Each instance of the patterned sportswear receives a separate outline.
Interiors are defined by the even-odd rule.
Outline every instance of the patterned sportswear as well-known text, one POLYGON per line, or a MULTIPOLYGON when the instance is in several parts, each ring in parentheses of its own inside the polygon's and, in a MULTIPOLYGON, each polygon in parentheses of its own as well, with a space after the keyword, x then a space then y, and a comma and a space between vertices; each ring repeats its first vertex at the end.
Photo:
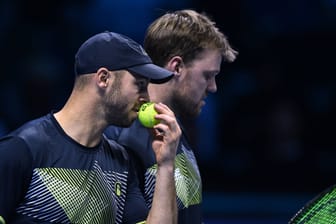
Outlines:
MULTIPOLYGON (((175 161, 175 183, 177 194, 177 200, 179 212, 178 215, 178 224, 198 224, 202 223, 201 205, 202 199, 202 186, 201 179, 196 159, 192 150, 188 143, 185 133, 183 133, 179 144, 175 161)), ((128 152, 138 159, 137 163, 138 169, 143 172, 140 172, 139 180, 143 180, 142 187, 148 208, 150 208, 153 197, 155 181, 155 175, 157 170, 157 166, 154 153, 151 144, 152 141, 148 129, 142 126, 137 119, 130 128, 123 128, 111 126, 106 129, 105 134, 108 138, 112 139, 132 150, 128 152)))
POLYGON ((103 136, 101 143, 95 147, 88 148, 81 145, 66 135, 51 113, 43 117, 29 122, 8 135, 0 138, 0 175, 1 179, 0 190, 0 214, 6 222, 15 224, 44 223, 110 224, 129 223, 135 223, 145 220, 148 210, 134 174, 130 169, 130 159, 124 148, 115 142, 107 139, 103 136))

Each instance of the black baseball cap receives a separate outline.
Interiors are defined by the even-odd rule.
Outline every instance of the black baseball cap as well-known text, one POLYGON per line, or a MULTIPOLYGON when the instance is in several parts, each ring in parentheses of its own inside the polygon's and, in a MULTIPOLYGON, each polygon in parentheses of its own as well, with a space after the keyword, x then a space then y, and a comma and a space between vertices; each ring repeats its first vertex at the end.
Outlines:
POLYGON ((118 33, 106 31, 91 37, 82 44, 76 54, 75 59, 75 74, 80 75, 84 74, 95 73, 99 68, 104 67, 112 71, 119 70, 127 70, 150 79, 150 82, 157 83, 162 83, 168 81, 173 76, 172 72, 156 65, 154 65, 152 61, 140 44, 126 36, 118 33))

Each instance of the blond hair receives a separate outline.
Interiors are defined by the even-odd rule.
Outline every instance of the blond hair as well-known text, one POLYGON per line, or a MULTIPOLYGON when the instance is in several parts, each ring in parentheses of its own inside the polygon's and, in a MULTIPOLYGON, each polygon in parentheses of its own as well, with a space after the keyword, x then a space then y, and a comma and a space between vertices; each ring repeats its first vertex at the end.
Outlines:
POLYGON ((231 47, 226 36, 222 33, 213 21, 204 13, 199 13, 190 9, 185 9, 172 12, 168 12, 155 20, 147 29, 144 41, 144 48, 155 63, 161 66, 165 65, 171 57, 178 55, 182 57, 185 63, 189 63, 195 59, 199 53, 206 49, 218 49, 222 52, 223 60, 229 62, 233 62, 236 58, 238 52, 231 47))

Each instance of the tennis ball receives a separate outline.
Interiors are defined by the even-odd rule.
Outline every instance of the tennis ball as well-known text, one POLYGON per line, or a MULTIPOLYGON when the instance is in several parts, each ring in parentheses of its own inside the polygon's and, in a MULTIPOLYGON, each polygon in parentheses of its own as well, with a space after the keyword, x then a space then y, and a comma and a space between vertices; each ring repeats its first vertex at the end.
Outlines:
POLYGON ((138 115, 139 120, 142 125, 148 128, 152 128, 152 127, 160 122, 159 120, 155 119, 155 117, 154 117, 157 113, 154 108, 154 103, 152 102, 149 102, 142 104, 139 110, 138 115))

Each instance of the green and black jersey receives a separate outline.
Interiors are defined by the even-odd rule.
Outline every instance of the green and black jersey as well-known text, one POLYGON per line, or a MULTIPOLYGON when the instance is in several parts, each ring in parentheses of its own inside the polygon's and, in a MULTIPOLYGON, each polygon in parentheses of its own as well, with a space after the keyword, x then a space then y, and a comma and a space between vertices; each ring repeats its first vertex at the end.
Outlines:
POLYGON ((101 143, 95 147, 89 148, 82 146, 66 135, 51 113, 45 116, 27 123, 15 131, 0 139, 0 174, 1 178, 0 191, 0 214, 7 223, 62 223, 103 224, 134 223, 145 220, 148 212, 144 199, 132 169, 129 157, 124 148, 115 142, 103 137, 101 143), (128 191, 132 193, 127 196, 128 191))
MULTIPOLYGON (((178 224, 198 224, 202 223, 202 214, 201 210, 202 194, 202 184, 199 170, 195 156, 192 149, 189 145, 185 134, 183 134, 178 147, 175 162, 175 182, 177 197, 177 202, 179 211, 178 216, 178 224)), ((108 127, 105 133, 107 137, 127 147, 129 150, 130 155, 134 155, 133 158, 137 158, 137 168, 140 180, 142 180, 141 184, 148 208, 151 207, 154 191, 157 166, 154 153, 151 145, 152 140, 148 130, 136 120, 130 128, 123 128, 112 126, 108 127)))

